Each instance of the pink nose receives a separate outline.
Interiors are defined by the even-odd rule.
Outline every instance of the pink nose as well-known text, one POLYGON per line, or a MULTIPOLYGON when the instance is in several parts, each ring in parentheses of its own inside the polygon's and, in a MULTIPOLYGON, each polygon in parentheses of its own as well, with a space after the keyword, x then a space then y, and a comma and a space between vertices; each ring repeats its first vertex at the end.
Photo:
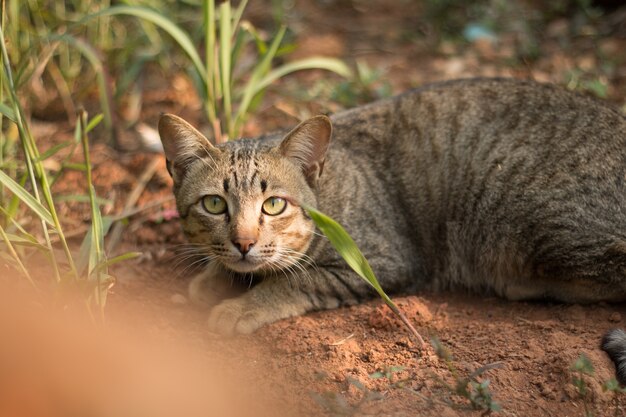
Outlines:
POLYGON ((239 237, 235 239, 232 242, 236 248, 240 251, 242 255, 246 255, 249 252, 256 242, 254 239, 246 237, 239 237))

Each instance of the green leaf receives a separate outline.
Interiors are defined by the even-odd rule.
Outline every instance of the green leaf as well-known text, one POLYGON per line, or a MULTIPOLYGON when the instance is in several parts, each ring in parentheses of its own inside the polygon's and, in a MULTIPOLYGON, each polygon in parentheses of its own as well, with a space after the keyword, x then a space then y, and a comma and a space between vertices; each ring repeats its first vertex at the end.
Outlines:
POLYGON ((53 156, 61 150, 67 147, 72 145, 72 143, 70 142, 65 142, 53 146, 45 152, 41 154, 37 160, 42 161, 47 159, 53 156))
MULTIPOLYGON (((90 228, 83 239, 79 251, 78 259, 76 263, 78 272, 81 276, 88 272, 87 267, 89 266, 89 262, 91 254, 91 247, 93 240, 93 228, 90 228)), ((102 227, 101 232, 103 236, 106 236, 114 220, 111 216, 105 216, 101 218, 102 222, 102 227)))
POLYGON ((234 36, 242 16, 245 8, 247 6, 248 0, 242 0, 239 4, 235 10, 233 14, 232 22, 232 32, 231 36, 234 36))
POLYGON ((395 305, 383 290, 369 264, 354 241, 341 225, 331 218, 309 206, 303 206, 316 225, 329 240, 331 244, 354 271, 374 288, 387 304, 395 305))
POLYGON ((53 35, 48 38, 52 41, 58 40, 64 42, 73 47, 80 52, 91 65, 96 73, 99 91, 100 102, 103 112, 103 116, 107 129, 112 129, 112 106, 109 100, 109 96, 108 85, 106 81, 105 70, 102 62, 96 50, 93 46, 83 39, 65 33, 61 35, 53 35))
POLYGON ((0 182, 6 187, 18 198, 32 210, 40 218, 44 220, 49 224, 54 226, 54 221, 50 212, 42 203, 35 199, 27 190, 22 187, 5 173, 0 170, 0 182))
POLYGON ((24 237, 16 235, 9 233, 5 233, 7 239, 16 245, 33 247, 47 252, 48 248, 46 246, 42 245, 29 235, 24 237))
POLYGON ((134 259, 142 255, 142 252, 128 252, 121 255, 119 255, 110 259, 108 259, 103 263, 99 265, 98 264, 98 269, 102 269, 107 268, 112 265, 128 260, 134 259))
POLYGON ((588 357, 587 357, 583 352, 577 359, 571 367, 571 370, 587 375, 594 375, 594 369, 593 365, 588 357))
MULTIPOLYGON (((67 201, 71 202, 90 203, 91 201, 89 195, 59 195, 55 197, 55 201, 59 202, 63 202, 67 201)), ((99 197, 95 197, 95 202, 99 205, 112 205, 114 201, 99 197)))
POLYGON ((313 58, 303 59, 285 64, 273 70, 264 77, 256 86, 255 94, 268 86, 278 79, 291 73, 302 70, 313 69, 319 69, 331 71, 346 78, 350 78, 352 73, 346 64, 339 60, 334 58, 322 57, 311 57, 313 58))
POLYGON ((13 110, 3 103, 0 103, 0 113, 6 117, 14 122, 16 121, 16 119, 15 114, 13 110))
POLYGON ((231 81, 232 67, 231 63, 232 49, 232 45, 231 41, 232 35, 232 27, 231 8, 229 2, 223 2, 219 8, 220 13, 219 20, 220 34, 219 38, 220 44, 220 72, 222 84, 223 104, 226 127, 230 140, 235 133, 232 124, 232 105, 231 98, 232 88, 231 81))
POLYGON ((76 163, 66 162, 68 163, 63 163, 62 166, 63 169, 69 169, 79 171, 83 171, 83 172, 87 170, 87 168, 85 165, 85 164, 80 163, 76 163))
POLYGON ((235 119, 235 131, 238 131, 244 120, 252 100, 256 94, 263 90, 258 88, 260 82, 270 69, 271 63, 285 34, 286 28, 284 25, 274 38, 271 45, 259 63, 255 67, 249 80, 246 85, 235 119))
POLYGON ((89 122, 86 128, 86 133, 88 133, 94 129, 103 119, 105 114, 101 113, 92 118, 89 122))

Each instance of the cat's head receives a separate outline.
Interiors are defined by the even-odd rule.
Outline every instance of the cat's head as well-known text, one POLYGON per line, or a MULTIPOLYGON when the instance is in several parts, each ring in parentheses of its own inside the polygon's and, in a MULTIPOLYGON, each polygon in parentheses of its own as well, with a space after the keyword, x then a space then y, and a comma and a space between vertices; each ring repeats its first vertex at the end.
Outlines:
POLYGON ((238 140, 215 146, 191 125, 177 116, 166 114, 159 120, 159 131, 168 163, 168 169, 174 180, 174 192, 184 231, 195 250, 207 259, 221 263, 224 267, 237 272, 271 271, 287 268, 299 261, 313 239, 314 224, 303 209, 302 204, 315 206, 317 181, 322 172, 332 130, 330 120, 324 116, 318 116, 301 123, 274 146, 264 144, 257 140, 238 140))

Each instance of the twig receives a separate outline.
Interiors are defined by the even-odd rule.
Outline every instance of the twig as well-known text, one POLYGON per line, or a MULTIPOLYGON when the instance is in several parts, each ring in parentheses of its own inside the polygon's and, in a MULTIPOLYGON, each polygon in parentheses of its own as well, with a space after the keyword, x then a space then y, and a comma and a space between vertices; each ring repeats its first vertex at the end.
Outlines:
MULTIPOLYGON (((145 189, 145 188, 155 173, 160 162, 160 158, 154 158, 145 169, 139 178, 137 183, 129 195, 124 207, 124 211, 131 210, 135 205, 137 201, 145 189)), ((112 231, 111 229, 109 240, 107 246, 107 253, 111 253, 120 240, 125 225, 119 222, 114 225, 112 231)))
POLYGON ((338 341, 332 343, 328 346, 338 346, 343 344, 350 339, 354 337, 354 332, 346 337, 338 341))

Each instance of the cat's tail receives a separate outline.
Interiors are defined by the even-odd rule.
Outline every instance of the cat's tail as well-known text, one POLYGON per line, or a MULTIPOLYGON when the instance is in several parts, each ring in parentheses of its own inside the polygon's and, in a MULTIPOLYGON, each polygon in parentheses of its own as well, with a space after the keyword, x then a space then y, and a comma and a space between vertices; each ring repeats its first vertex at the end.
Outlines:
POLYGON ((605 334, 602 340, 601 348, 606 352, 615 365, 617 379, 622 385, 626 385, 626 332, 621 329, 614 329, 605 334))

